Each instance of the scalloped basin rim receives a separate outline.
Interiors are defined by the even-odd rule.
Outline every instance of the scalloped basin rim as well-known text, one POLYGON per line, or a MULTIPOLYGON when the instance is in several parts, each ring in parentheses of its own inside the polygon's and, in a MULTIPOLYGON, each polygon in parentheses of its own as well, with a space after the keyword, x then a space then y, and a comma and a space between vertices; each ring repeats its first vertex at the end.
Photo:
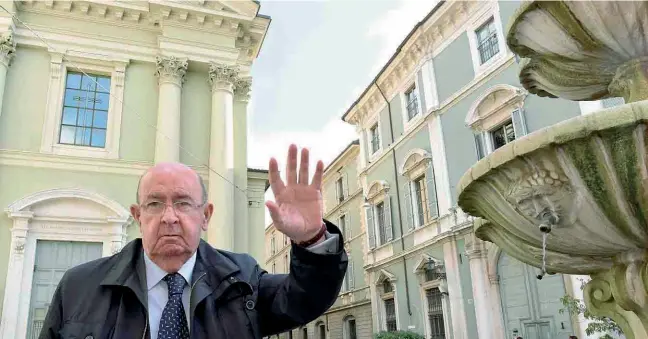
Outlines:
POLYGON ((593 133, 619 127, 648 122, 648 101, 637 102, 602 110, 591 114, 578 116, 544 128, 536 131, 503 146, 480 160, 465 172, 458 182, 458 203, 464 211, 469 212, 461 203, 463 194, 479 179, 489 174, 490 170, 495 169, 517 158, 534 152, 542 148, 563 144, 578 139, 585 138, 593 133))

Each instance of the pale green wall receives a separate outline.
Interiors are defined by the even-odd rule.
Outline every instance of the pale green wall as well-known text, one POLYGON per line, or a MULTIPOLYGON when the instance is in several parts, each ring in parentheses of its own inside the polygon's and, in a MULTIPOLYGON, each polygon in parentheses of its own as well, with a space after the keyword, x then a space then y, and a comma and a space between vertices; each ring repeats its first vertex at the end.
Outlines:
MULTIPOLYGON (((115 201, 128 210, 130 205, 134 202, 138 176, 132 175, 102 174, 83 172, 77 172, 70 170, 62 170, 22 167, 16 166, 0 166, 0 206, 5 208, 12 203, 27 196, 43 190, 58 188, 80 188, 101 194, 115 201)), ((4 297, 5 279, 8 267, 9 252, 11 237, 10 228, 13 222, 3 212, 0 216, 0 278, 0 299, 4 297)), ((139 227, 134 223, 128 228, 129 240, 139 236, 139 227)))
POLYGON ((434 58, 433 63, 439 102, 442 103, 468 83, 474 79, 474 73, 471 52, 467 34, 463 33, 434 58))
POLYGON ((18 47, 13 61, 7 74, 3 104, 2 115, 0 115, 0 149, 11 149, 36 152, 40 150, 49 83, 50 57, 44 50, 18 47))
POLYGON ((154 158, 157 118, 158 94, 158 83, 155 74, 156 69, 154 64, 150 63, 132 62, 126 67, 124 94, 124 103, 122 115, 122 125, 120 145, 120 158, 126 160, 152 162, 154 158))
POLYGON ((183 87, 182 96, 181 119, 181 143, 180 161, 187 164, 194 165, 204 165, 209 163, 209 153, 211 122, 211 90, 208 80, 208 74, 205 72, 188 72, 183 87))
POLYGON ((464 240, 457 240, 456 244, 457 248, 457 255, 459 259, 458 261, 460 282, 462 292, 464 311, 466 321, 468 337, 471 338, 478 338, 477 330, 476 315, 474 304, 474 299, 472 287, 472 280, 468 258, 466 254, 464 240))

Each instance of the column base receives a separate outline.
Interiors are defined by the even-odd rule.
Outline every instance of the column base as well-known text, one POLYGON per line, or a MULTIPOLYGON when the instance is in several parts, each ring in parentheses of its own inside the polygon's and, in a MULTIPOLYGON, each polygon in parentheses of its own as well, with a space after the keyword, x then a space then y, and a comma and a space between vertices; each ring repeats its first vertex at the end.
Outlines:
POLYGON ((648 264, 645 258, 645 253, 632 253, 607 271, 592 275, 592 280, 586 284, 584 291, 585 302, 589 312, 596 316, 610 317, 621 329, 627 339, 635 339, 648 338, 648 264))

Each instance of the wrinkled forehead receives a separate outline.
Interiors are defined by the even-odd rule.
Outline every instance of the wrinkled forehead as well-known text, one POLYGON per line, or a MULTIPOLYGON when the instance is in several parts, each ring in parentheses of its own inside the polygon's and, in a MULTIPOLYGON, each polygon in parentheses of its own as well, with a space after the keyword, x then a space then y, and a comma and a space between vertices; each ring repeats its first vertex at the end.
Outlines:
POLYGON ((201 188, 196 173, 191 170, 180 168, 171 169, 165 168, 158 169, 154 168, 147 172, 142 178, 140 183, 139 194, 140 200, 159 199, 176 199, 189 198, 195 200, 199 200, 201 196, 201 188))

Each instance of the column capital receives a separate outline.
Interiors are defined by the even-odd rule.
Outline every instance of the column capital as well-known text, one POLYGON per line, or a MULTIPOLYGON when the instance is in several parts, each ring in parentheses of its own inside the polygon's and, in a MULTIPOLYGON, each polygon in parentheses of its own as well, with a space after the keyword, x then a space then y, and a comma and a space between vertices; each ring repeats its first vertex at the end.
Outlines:
POLYGON ((159 83, 172 83, 182 87, 188 67, 188 58, 180 58, 173 56, 156 56, 156 74, 159 78, 159 83))
POLYGON ((234 65, 228 65, 220 64, 212 62, 209 69, 209 81, 212 87, 212 91, 222 90, 227 91, 233 93, 234 89, 234 86, 237 82, 239 78, 239 69, 234 65))
POLYGON ((234 90, 235 98, 237 101, 241 101, 245 102, 249 101, 250 96, 249 94, 251 87, 252 82, 251 78, 239 78, 234 85, 234 90))
POLYGON ((10 31, 2 34, 0 38, 0 63, 4 64, 7 68, 10 65, 12 60, 15 55, 16 47, 15 41, 13 39, 13 35, 10 31))

